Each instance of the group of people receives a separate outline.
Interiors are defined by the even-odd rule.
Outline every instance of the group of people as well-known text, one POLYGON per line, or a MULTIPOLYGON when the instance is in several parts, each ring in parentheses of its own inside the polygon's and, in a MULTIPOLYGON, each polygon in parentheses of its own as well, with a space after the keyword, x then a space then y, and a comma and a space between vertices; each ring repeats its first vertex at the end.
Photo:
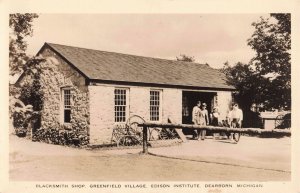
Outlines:
MULTIPOLYGON (((192 121, 195 125, 204 126, 208 125, 217 126, 223 126, 224 124, 219 122, 220 120, 219 121, 220 114, 218 110, 218 107, 214 107, 212 112, 210 115, 211 125, 209 121, 209 116, 206 103, 201 103, 201 101, 198 101, 196 106, 193 108, 192 115, 192 121)), ((227 121, 228 126, 237 128, 241 128, 243 119, 243 113, 241 109, 240 110, 237 103, 233 103, 232 106, 232 110, 228 112, 226 123, 227 121)), ((206 130, 204 129, 199 129, 195 131, 193 138, 199 140, 204 140, 206 135, 206 130)))

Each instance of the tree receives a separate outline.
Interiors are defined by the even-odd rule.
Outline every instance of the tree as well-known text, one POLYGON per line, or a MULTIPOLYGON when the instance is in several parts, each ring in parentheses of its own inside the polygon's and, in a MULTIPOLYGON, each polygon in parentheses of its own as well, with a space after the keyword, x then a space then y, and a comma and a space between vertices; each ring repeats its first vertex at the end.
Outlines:
POLYGON ((194 56, 188 56, 184 54, 182 54, 178 57, 176 57, 177 61, 194 62, 195 61, 194 56))
POLYGON ((250 110, 253 104, 260 104, 260 102, 265 100, 264 96, 265 96, 264 89, 268 82, 267 78, 262 77, 256 72, 252 68, 249 64, 244 64, 240 62, 231 67, 227 61, 221 70, 227 77, 229 84, 234 85, 237 91, 232 94, 235 100, 239 105, 243 111, 244 117, 243 123, 243 127, 262 127, 259 117, 257 113, 250 110))
POLYGON ((253 93, 257 93, 259 88, 259 82, 258 78, 259 78, 254 72, 249 65, 238 62, 235 66, 230 66, 228 62, 226 62, 221 70, 226 76, 229 82, 229 84, 233 85, 238 90, 234 94, 235 101, 239 103, 242 109, 250 109, 251 105, 256 101, 259 99, 255 98, 260 96, 253 93))
POLYGON ((27 76, 31 78, 27 81, 24 81, 24 85, 20 89, 20 95, 19 99, 24 102, 25 105, 32 105, 34 111, 41 111, 43 106, 43 93, 41 87, 40 77, 42 73, 42 68, 40 64, 46 60, 44 59, 39 57, 35 57, 30 59, 29 59, 26 64, 26 71, 24 71, 24 76, 27 76))
POLYGON ((271 14, 271 17, 266 19, 261 17, 259 22, 256 22, 252 24, 256 29, 250 39, 248 39, 248 45, 256 52, 256 56, 250 61, 250 66, 254 68, 256 73, 260 76, 266 78, 267 82, 264 86, 264 93, 255 93, 253 94, 263 95, 261 102, 269 108, 273 107, 276 108, 283 106, 290 108, 291 106, 291 35, 291 15, 278 13, 274 14, 271 14))
POLYGON ((252 104, 263 104, 266 109, 285 107, 289 109, 291 106, 291 68, 290 55, 291 43, 290 14, 271 14, 271 18, 260 18, 260 21, 252 24, 256 29, 250 39, 248 39, 248 44, 256 53, 255 57, 247 64, 238 63, 234 66, 230 66, 227 61, 222 70, 226 75, 230 83, 234 85, 237 89, 237 91, 234 95, 235 99, 243 108, 243 110, 249 110, 252 104))
POLYGON ((26 133, 26 131, 30 121, 36 119, 34 127, 40 127, 40 115, 39 113, 42 108, 43 104, 43 94, 41 90, 40 80, 41 67, 39 64, 45 60, 38 57, 30 57, 26 54, 27 44, 25 40, 26 36, 32 36, 33 32, 32 25, 33 20, 39 16, 36 14, 30 14, 28 13, 22 14, 16 13, 18 14, 10 14, 9 21, 10 30, 9 49, 9 59, 10 75, 24 73, 24 76, 30 76, 29 82, 25 81, 24 85, 20 88, 10 85, 10 115, 13 119, 13 123, 17 133, 26 133))
POLYGON ((9 59, 10 75, 13 75, 17 73, 21 73, 23 70, 24 66, 26 62, 29 58, 26 53, 27 45, 25 38, 28 36, 32 36, 33 32, 32 25, 33 20, 39 16, 36 14, 28 13, 22 14, 18 13, 16 14, 10 14, 9 19, 10 34, 9 43, 9 59))

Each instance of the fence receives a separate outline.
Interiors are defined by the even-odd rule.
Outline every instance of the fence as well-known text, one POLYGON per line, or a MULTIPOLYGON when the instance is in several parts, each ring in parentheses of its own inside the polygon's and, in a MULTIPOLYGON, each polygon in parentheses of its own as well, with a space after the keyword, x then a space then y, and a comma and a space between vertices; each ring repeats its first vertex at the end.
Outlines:
POLYGON ((157 127, 162 128, 166 128, 183 129, 183 128, 196 130, 195 129, 212 131, 213 132, 230 132, 235 133, 256 134, 282 134, 288 136, 292 135, 291 134, 291 130, 287 129, 279 129, 267 130, 256 128, 233 128, 227 127, 207 126, 200 126, 188 124, 182 124, 162 123, 150 123, 146 122, 138 125, 138 126, 143 127, 143 153, 147 154, 148 153, 147 136, 147 129, 149 128, 153 128, 157 127))

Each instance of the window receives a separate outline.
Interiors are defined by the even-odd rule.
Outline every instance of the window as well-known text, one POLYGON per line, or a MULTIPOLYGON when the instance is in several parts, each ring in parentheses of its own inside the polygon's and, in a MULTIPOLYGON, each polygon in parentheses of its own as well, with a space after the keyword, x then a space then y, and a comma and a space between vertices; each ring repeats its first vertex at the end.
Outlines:
POLYGON ((160 121, 160 114, 161 116, 160 109, 161 111, 160 104, 160 91, 158 90, 151 90, 150 93, 150 121, 160 121))
POLYGON ((128 109, 127 108, 127 99, 126 92, 127 94, 127 89, 115 89, 114 93, 115 95, 115 100, 114 98, 115 104, 115 122, 125 122, 126 120, 126 113, 128 109))
POLYGON ((64 113, 63 111, 64 119, 64 123, 70 123, 71 119, 71 90, 69 89, 63 89, 63 107, 64 113))

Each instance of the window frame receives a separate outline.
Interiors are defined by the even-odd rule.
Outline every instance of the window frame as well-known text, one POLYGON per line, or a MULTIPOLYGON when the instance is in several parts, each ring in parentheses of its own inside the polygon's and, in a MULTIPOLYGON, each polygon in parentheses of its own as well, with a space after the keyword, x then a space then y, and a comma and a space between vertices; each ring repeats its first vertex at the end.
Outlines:
POLYGON ((161 122, 162 120, 162 90, 160 89, 150 89, 149 94, 149 121, 152 122, 161 122), (158 105, 151 105, 151 92, 158 92, 159 94, 158 101, 159 99, 158 103, 159 101, 158 109, 159 107, 158 111, 159 115, 158 116, 158 120, 153 120, 152 118, 151 111, 151 107, 156 106, 158 105))
POLYGON ((121 87, 115 87, 114 90, 114 123, 118 124, 119 123, 126 123, 127 120, 129 116, 129 88, 121 87), (124 96, 124 93, 116 93, 117 90, 121 91, 125 91, 125 99, 121 96, 124 96), (118 110, 117 112, 116 107, 119 107, 121 109, 121 107, 125 107, 125 110, 118 110), (119 114, 119 115, 116 113, 125 113, 125 115, 123 116, 119 114), (125 102, 125 105, 121 103, 125 102), (124 101, 121 101, 119 100, 123 100, 124 101), (119 96, 119 99, 118 97, 116 96, 119 96), (116 100, 120 99, 117 101, 116 100), (123 120, 121 119, 124 118, 123 120))
POLYGON ((66 125, 71 124, 72 116, 73 99, 72 98, 73 94, 72 96, 72 88, 70 87, 62 87, 61 90, 61 117, 60 115, 61 119, 61 123, 66 125), (70 122, 65 122, 66 118, 65 120, 65 110, 69 110, 70 112, 70 122), (65 102, 66 91, 69 91, 68 95, 69 97, 69 104, 66 105, 65 102), (67 108, 65 107, 68 106, 67 108))

